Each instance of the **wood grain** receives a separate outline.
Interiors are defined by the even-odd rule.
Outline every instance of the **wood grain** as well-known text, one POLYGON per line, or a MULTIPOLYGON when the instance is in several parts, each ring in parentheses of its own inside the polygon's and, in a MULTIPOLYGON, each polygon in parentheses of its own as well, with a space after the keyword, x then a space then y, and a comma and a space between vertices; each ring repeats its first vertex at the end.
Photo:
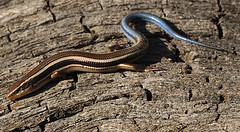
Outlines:
POLYGON ((133 0, 124 1, 120 0, 111 1, 107 0, 80 0, 76 1, 68 0, 40 0, 36 1, 28 0, 15 1, 11 0, 1 0, 0 5, 0 93, 0 131, 240 131, 240 93, 240 59, 239 55, 240 31, 240 3, 236 0, 224 0, 182 1, 155 0, 147 1, 141 0, 137 1, 133 0), (229 54, 193 45, 173 39, 154 24, 146 23, 138 23, 135 27, 146 35, 150 43, 149 53, 137 63, 165 68, 165 71, 149 72, 141 72, 123 71, 105 74, 97 73, 74 73, 65 80, 49 84, 42 89, 27 97, 16 101, 7 100, 5 96, 10 85, 22 76, 27 68, 34 66, 37 61, 41 61, 52 55, 62 51, 79 50, 90 52, 107 52, 107 48, 110 44, 119 43, 128 43, 129 41, 122 33, 120 29, 120 21, 126 15, 134 12, 144 12, 154 14, 167 20, 182 33, 195 40, 223 48, 236 53, 229 54))

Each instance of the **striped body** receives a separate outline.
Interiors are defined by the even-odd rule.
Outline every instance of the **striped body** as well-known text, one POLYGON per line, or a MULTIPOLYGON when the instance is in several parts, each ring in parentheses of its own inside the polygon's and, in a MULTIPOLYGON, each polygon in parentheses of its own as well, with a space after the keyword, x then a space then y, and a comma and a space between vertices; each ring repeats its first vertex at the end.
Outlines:
POLYGON ((133 65, 127 63, 131 63, 142 57, 146 52, 148 48, 148 44, 147 40, 144 35, 133 29, 129 25, 137 19, 140 20, 152 22, 158 25, 162 28, 169 34, 177 39, 192 43, 198 45, 218 50, 224 50, 219 48, 200 43, 184 37, 180 35, 175 32, 161 19, 156 16, 150 14, 144 13, 134 13, 128 15, 124 17, 121 23, 121 28, 123 32, 134 44, 133 46, 120 50, 111 53, 103 54, 97 54, 84 52, 72 51, 65 52, 59 53, 47 59, 41 63, 25 75, 19 80, 12 85, 6 98, 12 99, 16 99, 28 94, 42 87, 51 81, 57 78, 62 77, 71 72, 79 71, 90 72, 111 72, 116 71, 120 69, 134 70, 139 71, 144 71, 144 69, 139 68, 133 65))

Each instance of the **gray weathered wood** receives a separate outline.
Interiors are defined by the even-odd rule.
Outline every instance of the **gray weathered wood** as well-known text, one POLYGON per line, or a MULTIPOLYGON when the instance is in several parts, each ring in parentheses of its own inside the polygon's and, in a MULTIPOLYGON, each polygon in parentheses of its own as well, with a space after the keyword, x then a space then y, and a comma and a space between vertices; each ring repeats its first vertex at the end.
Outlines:
POLYGON ((126 1, 116 0, 112 1, 104 0, 83 0, 79 1, 63 0, 55 0, 51 1, 45 0, 32 1, 2 0, 0 4, 0 82, 0 122, 0 131, 7 131, 116 131, 240 131, 240 93, 240 69, 239 47, 240 39, 240 2, 236 0, 231 0, 175 1, 148 1, 144 0, 138 1, 132 0, 126 1), (49 84, 42 89, 26 98, 12 102, 5 97, 11 84, 22 76, 27 68, 34 66, 36 62, 62 51, 79 50, 90 52, 106 52, 109 45, 116 43, 126 43, 130 41, 120 31, 120 22, 123 17, 131 12, 145 12, 154 14, 169 21, 190 38, 226 49, 234 52, 239 55, 229 54, 197 46, 176 40, 170 37, 154 24, 137 24, 137 28, 146 35, 150 43, 150 52, 137 63, 165 68, 165 71, 149 72, 141 72, 123 71, 105 74, 97 73, 77 73, 60 82, 49 84))

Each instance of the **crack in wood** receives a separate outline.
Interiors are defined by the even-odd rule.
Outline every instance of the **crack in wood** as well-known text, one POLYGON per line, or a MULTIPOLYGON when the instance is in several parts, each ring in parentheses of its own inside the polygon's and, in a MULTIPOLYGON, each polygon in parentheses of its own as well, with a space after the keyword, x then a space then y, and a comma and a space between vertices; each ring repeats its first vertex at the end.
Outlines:
POLYGON ((90 29, 89 29, 87 25, 82 25, 83 28, 85 33, 92 33, 90 29))
POLYGON ((120 72, 122 76, 122 78, 124 78, 128 76, 123 72, 120 71, 120 72))
POLYGON ((216 121, 218 121, 220 117, 221 113, 220 115, 219 112, 215 120, 216 121))
POLYGON ((219 107, 219 104, 223 103, 225 99, 223 95, 220 95, 219 97, 219 101, 216 105, 216 109, 215 110, 217 113, 217 118, 216 116, 215 121, 218 121, 219 120, 221 115, 218 111, 219 107))
POLYGON ((165 12, 164 13, 164 8, 161 8, 161 10, 163 14, 164 18, 165 17, 167 16, 165 12))
POLYGON ((101 3, 101 0, 98 0, 98 2, 100 6, 101 10, 103 10, 103 7, 101 3))
POLYGON ((219 103, 225 102, 224 101, 225 99, 223 95, 220 95, 219 98, 219 103))
POLYGON ((217 0, 218 9, 218 13, 217 17, 213 18, 212 17, 212 22, 216 25, 218 33, 218 38, 221 39, 223 38, 223 30, 220 23, 220 19, 226 15, 226 13, 225 15, 222 11, 222 8, 220 0, 217 0))
POLYGON ((233 47, 232 50, 234 55, 238 55, 235 47, 233 47))
POLYGON ((12 112, 11 105, 9 103, 7 106, 9 112, 12 112))
POLYGON ((79 20, 80 23, 83 24, 83 20, 85 17, 85 15, 82 15, 79 20))
POLYGON ((208 84, 210 81, 209 77, 207 76, 206 75, 205 80, 208 84))
POLYGON ((215 119, 215 121, 218 121, 220 117, 221 114, 218 112, 219 106, 220 103, 219 102, 216 106, 215 113, 216 111, 217 115, 215 119))
POLYGON ((8 42, 12 42, 10 34, 11 36, 12 33, 8 27, 8 31, 10 33, 6 36, 8 41, 8 42))
POLYGON ((51 14, 54 22, 56 22, 56 16, 51 9, 52 7, 51 8, 49 0, 45 0, 46 2, 46 8, 51 14))
POLYGON ((184 68, 184 73, 189 74, 193 73, 192 72, 192 68, 188 63, 184 68))
POLYGON ((83 24, 83 20, 85 17, 85 15, 82 15, 79 20, 79 21, 83 28, 85 33, 88 33, 93 34, 89 27, 87 25, 83 24))
POLYGON ((189 94, 188 101, 190 102, 193 95, 191 88, 188 93, 189 94))
POLYGON ((146 94, 147 100, 148 101, 152 101, 152 94, 150 90, 146 89, 144 89, 146 94))
POLYGON ((218 12, 222 12, 222 7, 220 1, 221 0, 217 0, 217 4, 219 9, 218 8, 218 12))
POLYGON ((223 85, 221 83, 218 88, 220 91, 223 87, 223 85))
POLYGON ((40 128, 42 132, 46 131, 45 130, 45 127, 47 123, 49 123, 46 119, 45 120, 39 123, 38 125, 40 128))

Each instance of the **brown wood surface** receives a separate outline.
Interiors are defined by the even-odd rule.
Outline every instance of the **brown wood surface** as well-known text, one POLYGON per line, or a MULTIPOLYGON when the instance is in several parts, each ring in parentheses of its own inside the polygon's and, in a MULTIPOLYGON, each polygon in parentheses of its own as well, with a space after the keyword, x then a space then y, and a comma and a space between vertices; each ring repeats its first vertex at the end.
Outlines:
POLYGON ((81 0, 77 1, 69 0, 0 0, 0 7, 0 122, 0 131, 127 131, 240 131, 240 59, 239 55, 240 31, 240 0, 205 0, 199 1, 149 0, 81 0), (226 49, 235 53, 230 54, 201 47, 173 39, 154 24, 146 23, 138 23, 135 27, 146 35, 150 43, 150 49, 148 54, 137 63, 165 68, 165 71, 147 72, 119 71, 121 72, 103 74, 99 73, 76 73, 57 83, 50 83, 40 90, 23 99, 11 101, 5 97, 11 84, 22 76, 26 69, 35 65, 39 61, 62 51, 79 50, 90 52, 107 52, 108 45, 118 43, 123 44, 130 41, 120 31, 120 21, 126 15, 135 12, 144 12, 154 14, 167 20, 180 31, 192 39, 226 49))

